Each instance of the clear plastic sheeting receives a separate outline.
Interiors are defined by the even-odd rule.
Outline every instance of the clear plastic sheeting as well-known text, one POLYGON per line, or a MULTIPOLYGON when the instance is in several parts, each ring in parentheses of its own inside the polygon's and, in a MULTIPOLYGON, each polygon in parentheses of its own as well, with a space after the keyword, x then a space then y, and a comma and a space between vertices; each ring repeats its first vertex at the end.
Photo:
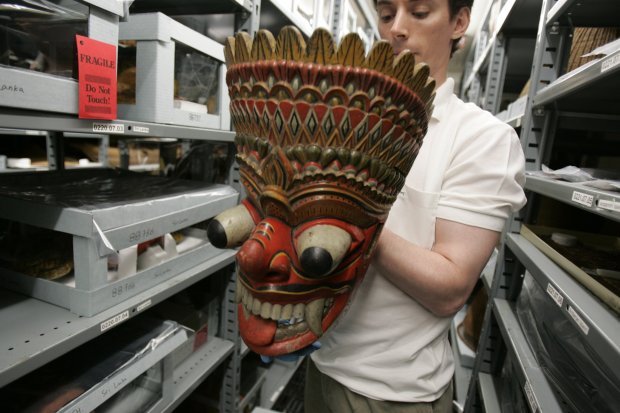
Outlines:
POLYGON ((40 204, 85 209, 102 209, 134 202, 174 196, 187 197, 206 195, 216 197, 231 194, 231 187, 218 186, 201 182, 150 176, 118 169, 93 169, 91 170, 70 170, 33 173, 27 173, 1 174, 0 179, 0 197, 7 197, 40 204))
POLYGON ((611 366, 594 351, 583 338, 582 333, 562 313, 555 303, 527 272, 517 304, 517 316, 530 345, 545 375, 554 389, 568 405, 570 411, 611 413, 620 411, 620 381, 618 377, 617 366, 611 366))
POLYGON ((581 168, 570 165, 557 170, 553 170, 543 164, 540 171, 528 171, 527 174, 532 176, 555 179, 561 180, 573 183, 579 183, 599 189, 610 191, 620 191, 620 176, 617 172, 586 168, 581 168))
POLYGON ((76 411, 90 411, 90 407, 96 407, 96 411, 146 412, 163 398, 163 364, 159 356, 145 366, 139 364, 148 356, 153 354, 176 334, 184 334, 183 338, 187 337, 185 328, 172 321, 161 321, 141 318, 129 321, 92 341, 72 351, 1 389, 0 396, 4 411, 19 412, 76 411), (138 370, 134 375, 130 374, 131 369, 138 370))

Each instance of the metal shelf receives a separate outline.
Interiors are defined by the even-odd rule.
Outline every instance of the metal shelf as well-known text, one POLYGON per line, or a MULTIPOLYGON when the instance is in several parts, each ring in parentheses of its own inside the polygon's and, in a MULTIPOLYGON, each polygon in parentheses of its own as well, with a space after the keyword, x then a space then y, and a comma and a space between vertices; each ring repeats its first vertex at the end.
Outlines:
POLYGON ((66 115, 48 112, 31 111, 7 108, 3 108, 0 114, 0 127, 7 129, 19 129, 96 134, 107 134, 121 136, 158 137, 225 142, 234 142, 235 133, 230 131, 153 123, 125 120, 106 121, 89 119, 80 119, 73 115, 66 115))
POLYGON ((297 369, 304 361, 306 357, 301 357, 295 362, 287 362, 276 360, 269 367, 265 382, 261 388, 260 403, 261 406, 267 408, 271 408, 275 403, 297 369))
POLYGON ((475 62, 470 75, 465 82, 463 90, 467 90, 473 82, 475 77, 480 71, 484 64, 486 63, 490 56, 493 44, 496 40, 496 36, 494 34, 489 40, 485 48, 476 62, 475 62))
POLYGON ((600 357, 608 362, 610 366, 620 365, 620 318, 615 314, 604 304, 593 296, 579 283, 556 264, 535 246, 521 235, 517 234, 509 234, 506 243, 521 263, 526 267, 542 288, 553 293, 554 297, 548 297, 559 305, 565 317, 571 321, 583 335, 584 339, 600 357))
POLYGON ((615 221, 620 222, 620 193, 601 190, 592 187, 577 183, 572 183, 554 180, 536 176, 526 176, 526 180, 525 189, 538 193, 604 217, 615 221))
POLYGON ((484 407, 484 411, 489 413, 496 412, 501 412, 501 407, 498 394, 499 394, 498 389, 496 385, 495 380, 493 376, 489 374, 480 372, 478 375, 478 384, 479 392, 482 403, 484 407))
POLYGON ((620 48, 601 59, 586 64, 560 77, 539 91, 534 97, 532 103, 533 107, 556 103, 556 109, 566 111, 583 112, 614 115, 620 113, 620 103, 617 98, 620 94, 620 76, 616 76, 620 71, 620 48))
POLYGON ((257 367, 259 372, 259 376, 252 386, 243 396, 239 403, 238 407, 238 411, 244 411, 246 407, 251 402, 255 399, 255 397, 261 389, 269 374, 269 370, 265 368, 257 367))
POLYGON ((508 301, 496 297, 493 301, 493 309, 502 335, 506 344, 509 353, 513 360, 518 381, 528 401, 532 412, 540 411, 545 413, 558 412, 562 412, 562 410, 533 353, 520 326, 515 314, 508 301))
POLYGON ((249 13, 251 9, 252 3, 250 0, 184 0, 181 2, 177 0, 138 0, 131 4, 129 11, 131 13, 160 12, 170 16, 178 15, 211 14, 225 14, 245 11, 249 13))
POLYGON ((269 30, 276 36, 285 25, 295 25, 306 37, 310 37, 312 33, 312 28, 308 21, 304 21, 301 17, 292 12, 292 3, 287 0, 266 0, 261 1, 260 24, 260 28, 269 30), (288 4, 290 9, 287 10, 284 5, 288 4))
POLYGON ((581 27, 616 27, 618 24, 618 17, 620 14, 620 2, 617 0, 590 0, 586 1, 570 0, 558 0, 554 6, 549 11, 547 15, 546 25, 549 26, 556 22, 564 26, 581 27))
POLYGON ((5 290, 0 290, 0 331, 4 332, 0 337, 0 387, 5 385, 43 365, 57 357, 100 335, 103 331, 136 315, 204 278, 234 261, 235 251, 223 250, 219 255, 192 268, 95 316, 87 318, 79 316, 57 306, 5 290))
POLYGON ((174 386, 173 395, 173 401, 163 409, 163 413, 172 411, 192 392, 197 388, 199 384, 221 364, 225 359, 234 349, 234 343, 217 337, 209 337, 207 343, 191 355, 173 370, 173 382, 174 386))
POLYGON ((540 15, 542 0, 508 0, 501 9, 498 15, 494 34, 502 32, 508 35, 526 35, 535 36, 538 28, 538 20, 531 17, 540 15))

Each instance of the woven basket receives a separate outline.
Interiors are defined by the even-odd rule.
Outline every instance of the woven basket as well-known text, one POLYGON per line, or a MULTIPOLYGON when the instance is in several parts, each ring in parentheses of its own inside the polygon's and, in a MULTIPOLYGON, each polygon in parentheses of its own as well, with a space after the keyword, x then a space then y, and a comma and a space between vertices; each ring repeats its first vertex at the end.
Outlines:
POLYGON ((602 28, 578 27, 574 30, 572 43, 567 68, 567 73, 588 62, 599 58, 600 56, 581 57, 584 55, 603 45, 612 41, 620 37, 620 28, 602 28))

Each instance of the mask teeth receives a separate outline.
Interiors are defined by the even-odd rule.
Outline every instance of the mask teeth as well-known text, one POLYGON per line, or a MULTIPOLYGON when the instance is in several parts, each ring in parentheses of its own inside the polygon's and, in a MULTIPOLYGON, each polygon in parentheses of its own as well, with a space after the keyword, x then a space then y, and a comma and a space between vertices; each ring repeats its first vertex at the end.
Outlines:
POLYGON ((308 328, 319 336, 322 335, 321 321, 335 302, 333 298, 323 298, 315 300, 307 304, 302 303, 292 304, 275 304, 267 302, 262 302, 258 299, 252 296, 250 292, 239 280, 237 283, 237 302, 242 304, 244 313, 247 319, 251 314, 276 321, 279 329, 290 329, 295 326, 295 331, 299 330, 303 324, 305 332, 308 328))

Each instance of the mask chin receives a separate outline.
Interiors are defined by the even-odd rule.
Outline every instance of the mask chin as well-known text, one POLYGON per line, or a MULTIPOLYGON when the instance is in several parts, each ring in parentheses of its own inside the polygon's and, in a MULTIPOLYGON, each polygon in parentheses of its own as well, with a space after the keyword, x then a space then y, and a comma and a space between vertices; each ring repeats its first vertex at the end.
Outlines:
MULTIPOLYGON (((238 304, 238 314, 241 337, 251 350, 259 354, 269 356, 277 356, 294 352, 303 349, 322 337, 322 332, 317 334, 310 329, 307 320, 303 317, 284 320, 263 319, 262 314, 255 314, 247 310, 247 305, 243 302, 238 304)), ((351 295, 351 288, 345 292, 333 297, 323 298, 323 305, 329 303, 324 309, 324 313, 320 318, 321 330, 326 331, 340 315, 347 303, 351 295)), ((297 303, 304 306, 304 315, 309 311, 304 303, 297 303)), ((317 309, 310 309, 311 312, 317 309)))

